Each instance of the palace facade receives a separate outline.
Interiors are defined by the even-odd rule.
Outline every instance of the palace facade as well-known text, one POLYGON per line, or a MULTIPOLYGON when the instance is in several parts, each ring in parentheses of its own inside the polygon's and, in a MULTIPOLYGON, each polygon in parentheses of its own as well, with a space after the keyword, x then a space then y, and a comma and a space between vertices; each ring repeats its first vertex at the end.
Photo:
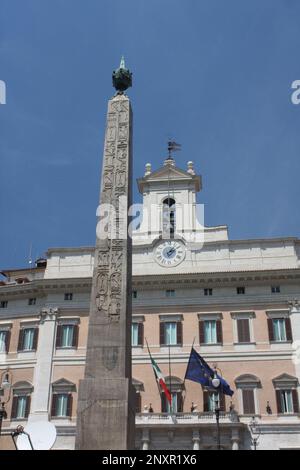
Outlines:
MULTIPOLYGON (((227 226, 204 227, 196 197, 202 186, 201 177, 195 173, 193 163, 189 161, 186 170, 178 168, 173 159, 168 158, 158 170, 153 171, 150 164, 146 165, 145 175, 137 181, 143 199, 143 219, 133 232, 132 349, 133 381, 136 391, 136 449, 215 449, 217 441, 215 410, 217 400, 221 407, 220 424, 221 446, 225 449, 251 449, 257 437, 257 449, 300 449, 299 381, 300 377, 300 240, 292 237, 273 239, 229 240, 227 226), (192 344, 211 366, 216 366, 235 392, 233 397, 218 396, 212 389, 202 389, 199 384, 183 380, 192 344), (171 390, 173 399, 172 414, 163 393, 159 393, 150 362, 147 343, 171 390), (254 434, 249 425, 254 416, 257 426, 254 434)), ((11 431, 31 420, 49 420, 57 426, 57 439, 53 449, 74 449, 78 384, 84 373, 94 255, 94 247, 74 248, 50 248, 45 259, 38 260, 32 269, 3 269, 0 285, 0 368, 3 373, 8 367, 11 379, 11 396, 6 406, 7 416, 3 422, 0 448, 12 448, 11 431)))

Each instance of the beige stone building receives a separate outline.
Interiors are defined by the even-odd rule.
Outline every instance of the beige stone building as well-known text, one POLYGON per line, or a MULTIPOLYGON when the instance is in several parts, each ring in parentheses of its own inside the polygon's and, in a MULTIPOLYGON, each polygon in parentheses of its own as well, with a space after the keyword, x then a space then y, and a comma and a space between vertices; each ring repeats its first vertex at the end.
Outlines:
MULTIPOLYGON (((132 348, 134 384, 137 392, 136 447, 140 449, 211 449, 216 447, 216 425, 214 411, 216 394, 191 381, 183 381, 192 344, 211 366, 216 365, 236 393, 231 397, 219 397, 222 410, 220 422, 221 446, 226 449, 253 449, 253 438, 258 437, 258 449, 300 449, 299 388, 300 366, 300 241, 296 238, 241 240, 229 240, 227 226, 205 227, 202 219, 203 211, 197 204, 197 194, 201 189, 202 182, 189 161, 186 171, 178 168, 173 160, 167 159, 156 172, 147 163, 145 175, 137 181, 143 200, 143 217, 133 231, 133 305, 132 348), (169 413, 167 401, 159 392, 149 360, 146 339, 154 358, 164 374, 173 396, 173 413, 169 413), (254 415, 258 424, 257 434, 251 434, 249 424, 254 415), (170 235, 164 240, 167 225, 170 235)), ((0 449, 13 447, 9 433, 20 424, 25 425, 28 420, 49 419, 57 426, 56 449, 74 449, 78 384, 84 372, 91 284, 94 251, 92 247, 49 249, 45 260, 39 260, 32 269, 3 269, 0 285, 0 367, 2 372, 9 368, 12 383, 11 396, 6 406, 7 418, 3 422, 0 449)))

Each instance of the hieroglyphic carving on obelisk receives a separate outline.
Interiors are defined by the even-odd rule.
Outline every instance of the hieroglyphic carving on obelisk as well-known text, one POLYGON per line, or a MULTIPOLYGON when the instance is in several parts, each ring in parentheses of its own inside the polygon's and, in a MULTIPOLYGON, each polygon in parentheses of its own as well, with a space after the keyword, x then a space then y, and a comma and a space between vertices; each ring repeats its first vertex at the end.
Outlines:
POLYGON ((85 373, 84 379, 80 382, 78 407, 76 449, 134 449, 134 400, 135 394, 131 381, 131 277, 132 273, 131 262, 131 239, 128 235, 128 210, 131 204, 132 132, 132 113, 129 98, 123 93, 131 84, 131 74, 122 59, 119 69, 113 73, 113 82, 118 93, 109 101, 108 106, 101 185, 98 227, 90 310, 89 329, 85 373))

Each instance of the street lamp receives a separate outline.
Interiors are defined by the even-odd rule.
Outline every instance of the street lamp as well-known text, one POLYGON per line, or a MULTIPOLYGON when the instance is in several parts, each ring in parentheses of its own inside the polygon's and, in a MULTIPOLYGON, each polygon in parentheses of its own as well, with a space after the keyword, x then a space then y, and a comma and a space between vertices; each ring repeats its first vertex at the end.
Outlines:
MULTIPOLYGON (((214 410, 216 418, 217 430, 217 449, 221 451, 220 432, 220 423, 219 425, 220 417, 220 405, 219 400, 218 398, 215 402, 215 410, 214 410)), ((217 373, 217 369, 215 366, 214 371, 214 376, 211 381, 213 387, 217 390, 219 389, 221 382, 220 378, 219 378, 217 373)))
POLYGON ((258 422, 255 417, 252 417, 251 421, 249 424, 249 429, 250 429, 252 445, 254 446, 254 449, 256 452, 259 441, 259 440, 261 433, 260 426, 259 428, 258 422))
POLYGON ((3 419, 6 419, 7 415, 7 413, 5 409, 5 406, 9 401, 11 397, 12 383, 12 376, 11 372, 7 369, 1 374, 0 389, 0 435, 1 437, 2 425, 3 419))

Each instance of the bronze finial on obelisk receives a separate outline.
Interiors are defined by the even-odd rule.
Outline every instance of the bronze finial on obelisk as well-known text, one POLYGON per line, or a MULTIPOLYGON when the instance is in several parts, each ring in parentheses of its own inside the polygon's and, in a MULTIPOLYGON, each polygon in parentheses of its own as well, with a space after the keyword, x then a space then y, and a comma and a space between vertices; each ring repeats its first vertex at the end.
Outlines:
POLYGON ((78 403, 76 449, 134 449, 134 431, 135 427, 134 404, 135 391, 132 386, 131 375, 131 313, 132 243, 128 233, 128 210, 132 202, 131 188, 132 176, 132 112, 129 98, 123 92, 132 85, 132 74, 125 66, 123 58, 119 68, 113 72, 113 84, 117 91, 116 95, 108 101, 108 105, 100 196, 100 203, 97 215, 107 215, 98 222, 91 299, 85 372, 84 379, 80 381, 78 403))

